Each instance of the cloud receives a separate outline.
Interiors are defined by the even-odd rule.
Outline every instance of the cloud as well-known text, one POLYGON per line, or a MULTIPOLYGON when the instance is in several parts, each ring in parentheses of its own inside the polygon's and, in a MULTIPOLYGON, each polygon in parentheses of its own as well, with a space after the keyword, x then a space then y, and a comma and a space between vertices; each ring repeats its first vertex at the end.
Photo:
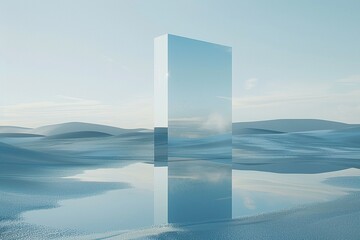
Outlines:
POLYGON ((117 182, 128 183, 137 188, 144 189, 153 190, 153 182, 152 184, 154 174, 152 166, 149 164, 136 163, 120 168, 101 168, 93 170, 86 170, 82 173, 73 176, 65 177, 71 179, 77 179, 81 181, 90 182, 96 181, 97 182, 117 182))
POLYGON ((58 95, 55 97, 67 100, 84 101, 85 99, 73 97, 64 95, 58 95))
POLYGON ((152 128, 153 124, 152 99, 146 98, 139 98, 134 101, 118 105, 106 104, 99 101, 59 95, 51 101, 43 101, 0 106, 0 125, 12 125, 28 127, 37 127, 50 124, 75 121, 96 123, 128 128, 135 128, 139 127, 152 128))
POLYGON ((4 106, 0 106, 0 109, 6 112, 11 115, 16 116, 22 116, 27 115, 30 117, 36 115, 42 114, 53 115, 59 115, 64 113, 77 115, 82 114, 88 114, 101 112, 107 110, 108 106, 104 105, 97 101, 93 100, 88 100, 61 96, 57 101, 43 101, 17 104, 4 106))
POLYGON ((256 96, 252 95, 251 96, 247 95, 239 97, 233 98, 233 119, 235 122, 240 121, 253 121, 269 119, 294 118, 311 118, 338 121, 348 123, 360 123, 360 89, 352 88, 349 90, 341 92, 330 92, 334 90, 326 87, 322 88, 322 89, 310 86, 306 88, 290 89, 269 94, 256 96))
POLYGON ((311 199, 315 199, 319 200, 328 198, 332 196, 340 196, 347 193, 341 188, 335 188, 332 186, 325 183, 325 180, 335 177, 360 176, 358 169, 350 168, 338 171, 315 174, 283 174, 268 172, 249 171, 241 170, 235 170, 232 172, 233 184, 233 194, 242 198, 244 204, 248 204, 248 207, 251 207, 251 199, 246 199, 246 195, 254 193, 266 193, 270 196, 284 196, 302 200, 311 199))
POLYGON ((201 121, 201 118, 199 117, 185 117, 183 118, 170 118, 169 121, 180 122, 185 122, 196 123, 201 121))
POLYGON ((300 102, 304 102, 329 98, 329 96, 323 95, 306 94, 302 95, 303 94, 295 95, 290 93, 288 94, 281 94, 275 93, 270 95, 254 96, 248 96, 233 98, 233 106, 235 109, 240 108, 259 107, 272 105, 277 104, 300 102))
POLYGON ((129 67, 127 65, 123 64, 118 60, 113 57, 105 55, 102 56, 103 61, 107 63, 111 66, 114 66, 121 67, 121 69, 125 70, 129 70, 129 67))
POLYGON ((249 196, 244 196, 243 199, 244 206, 248 209, 256 209, 256 206, 254 200, 249 196))
POLYGON ((228 182, 231 178, 231 174, 229 177, 229 169, 225 168, 220 168, 205 164, 195 164, 190 167, 189 167, 182 169, 181 173, 177 174, 176 173, 171 175, 171 178, 176 179, 186 179, 205 182, 208 183, 215 183, 228 182))
POLYGON ((315 81, 311 83, 298 81, 290 84, 276 83, 266 86, 258 91, 241 92, 237 91, 233 92, 240 95, 233 97, 233 121, 254 121, 270 119, 293 118, 312 118, 338 121, 348 123, 360 123, 360 75, 353 75, 338 80, 317 82, 315 81))
POLYGON ((360 82, 360 75, 353 75, 351 76, 337 80, 336 82, 340 83, 351 84, 359 84, 360 82))
POLYGON ((250 90, 256 87, 258 80, 257 78, 249 78, 251 79, 247 79, 245 82, 245 88, 246 90, 250 90))
POLYGON ((221 114, 217 113, 211 113, 201 126, 202 129, 207 130, 213 131, 221 133, 229 130, 230 126, 229 121, 222 116, 221 114))
POLYGON ((217 98, 229 101, 232 101, 232 98, 231 97, 221 96, 216 96, 217 98))

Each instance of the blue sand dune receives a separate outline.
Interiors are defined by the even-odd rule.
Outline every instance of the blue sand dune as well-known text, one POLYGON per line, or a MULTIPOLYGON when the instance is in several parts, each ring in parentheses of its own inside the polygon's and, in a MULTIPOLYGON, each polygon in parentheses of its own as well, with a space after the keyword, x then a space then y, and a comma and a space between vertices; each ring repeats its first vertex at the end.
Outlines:
POLYGON ((79 122, 68 122, 70 123, 65 123, 45 126, 34 129, 33 128, 30 132, 34 134, 40 134, 48 136, 68 133, 79 132, 99 132, 111 135, 117 135, 128 132, 138 131, 145 130, 143 129, 126 129, 108 126, 104 125, 87 123, 79 122))
POLYGON ((19 138, 36 137, 44 137, 44 135, 35 134, 25 133, 0 133, 0 138, 3 137, 15 138, 19 138))
POLYGON ((32 129, 30 128, 18 127, 14 126, 0 126, 0 133, 27 133, 32 129))
POLYGON ((112 135, 107 133, 94 131, 81 131, 77 132, 72 132, 60 134, 52 135, 45 138, 50 139, 67 139, 84 138, 96 138, 109 137, 114 135, 112 135))
MULTIPOLYGON (((7 164, 20 165, 19 167, 23 165, 28 165, 28 167, 42 167, 35 164, 59 164, 64 162, 63 158, 58 157, 53 155, 37 151, 25 149, 8 144, 0 142, 0 164, 7 164)), ((1 169, 6 170, 5 167, 1 169)))
POLYGON ((285 132, 283 132, 277 131, 264 129, 254 128, 235 128, 233 131, 233 135, 250 134, 281 134, 285 132))
POLYGON ((360 168, 360 127, 353 127, 341 129, 325 131, 312 131, 297 133, 271 134, 235 135, 233 138, 233 146, 235 150, 233 157, 234 164, 234 168, 245 170, 249 170, 264 171, 282 173, 316 173, 333 171, 351 168, 360 168))
POLYGON ((233 123, 233 132, 237 133, 236 132, 247 128, 264 129, 273 131, 286 132, 299 132, 321 130, 336 130, 343 129, 360 126, 359 124, 349 124, 338 122, 324 120, 312 119, 278 119, 276 120, 257 121, 251 122, 241 122, 233 123))

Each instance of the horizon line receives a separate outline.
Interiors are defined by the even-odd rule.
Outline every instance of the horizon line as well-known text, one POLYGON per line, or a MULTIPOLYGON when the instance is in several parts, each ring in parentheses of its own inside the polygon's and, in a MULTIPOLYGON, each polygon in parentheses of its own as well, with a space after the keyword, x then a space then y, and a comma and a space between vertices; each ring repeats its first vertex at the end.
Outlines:
MULTIPOLYGON (((65 122, 48 124, 42 125, 35 127, 26 127, 18 125, 0 125, 0 127, 4 127, 2 128, 9 127, 17 128, 30 129, 34 129, 49 126, 60 125, 64 124, 77 123, 88 124, 105 126, 124 129, 145 129, 150 130, 155 128, 155 125, 151 128, 144 127, 126 128, 114 125, 109 125, 102 123, 87 122, 75 121, 68 121, 70 122, 65 122)), ((351 123, 339 121, 325 119, 313 118, 276 118, 274 119, 255 120, 253 121, 232 121, 232 124, 239 123, 243 123, 262 122, 275 121, 286 120, 290 121, 295 120, 299 120, 310 121, 308 120, 322 121, 352 125, 359 125, 360 123, 351 123)))

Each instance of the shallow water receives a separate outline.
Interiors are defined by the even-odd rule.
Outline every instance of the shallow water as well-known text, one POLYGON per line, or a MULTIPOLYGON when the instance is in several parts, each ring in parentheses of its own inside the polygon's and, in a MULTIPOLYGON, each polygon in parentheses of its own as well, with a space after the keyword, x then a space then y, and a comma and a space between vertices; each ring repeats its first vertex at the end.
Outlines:
MULTIPOLYGON (((154 225, 154 178, 160 178, 156 174, 165 174, 155 171, 152 164, 144 163, 135 163, 128 166, 117 168, 103 168, 83 171, 83 173, 68 177, 82 181, 115 182, 125 182, 131 184, 131 188, 109 191, 100 195, 60 201, 57 208, 29 211, 22 214, 23 221, 27 223, 65 230, 70 229, 83 233, 100 233, 149 227, 154 225)), ((333 200, 345 195, 349 192, 355 190, 358 186, 342 184, 327 184, 328 180, 344 177, 360 177, 360 169, 350 169, 326 173, 314 174, 285 174, 240 170, 233 169, 232 174, 232 219, 289 209, 307 204, 333 200)), ((163 211, 162 206, 156 211, 163 211)))
POLYGON ((346 195, 350 192, 356 190, 356 186, 349 184, 340 185, 332 184, 327 181, 339 177, 360 177, 360 169, 353 168, 332 172, 313 174, 285 174, 265 172, 240 170, 233 170, 233 218, 236 218, 272 212, 303 206, 309 204, 333 200, 346 195))
POLYGON ((149 226, 153 225, 153 208, 154 204, 153 185, 153 169, 152 165, 144 163, 136 163, 131 165, 119 168, 103 168, 92 170, 87 170, 83 173, 65 178, 77 179, 81 181, 98 182, 118 182, 131 184, 131 188, 109 191, 102 194, 88 197, 59 201, 59 207, 48 209, 36 210, 25 212, 22 216, 25 222, 33 224, 63 229, 72 229, 80 232, 91 233, 103 232, 119 230, 126 230, 149 226))

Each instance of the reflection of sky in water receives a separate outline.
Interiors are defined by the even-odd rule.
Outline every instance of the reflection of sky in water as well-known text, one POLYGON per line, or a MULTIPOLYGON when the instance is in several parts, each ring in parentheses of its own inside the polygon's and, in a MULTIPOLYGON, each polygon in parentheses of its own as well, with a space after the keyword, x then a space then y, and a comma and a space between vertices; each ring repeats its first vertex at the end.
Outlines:
POLYGON ((153 193, 149 191, 137 189, 125 189, 121 190, 110 191, 104 194, 84 198, 61 201, 59 208, 31 211, 23 214, 25 221, 34 224, 43 225, 55 228, 66 229, 75 229, 81 232, 93 233, 119 230, 123 230, 139 228, 146 226, 151 226, 153 223, 153 193))
POLYGON ((67 178, 78 179, 82 181, 110 182, 127 182, 131 184, 135 188, 141 189, 152 190, 153 188, 153 165, 145 163, 136 163, 120 168, 102 168, 94 170, 85 170, 82 174, 78 174, 67 178))
POLYGON ((316 174, 284 174, 265 172, 251 171, 233 170, 233 218, 241 217, 280 210, 302 205, 317 202, 328 201, 344 195, 351 190, 355 190, 354 186, 338 186, 326 184, 327 180, 338 177, 355 176, 360 176, 360 170, 353 168, 339 171, 316 174))
MULTIPOLYGON (((227 167, 215 172, 219 165, 200 164, 183 166, 189 161, 170 163, 177 165, 168 171, 170 177, 169 182, 163 181, 166 175, 165 166, 161 166, 162 171, 154 171, 153 164, 137 163, 121 168, 115 168, 88 170, 72 177, 84 181, 117 182, 129 182, 134 188, 110 191, 103 194, 83 198, 60 201, 58 208, 30 211, 23 214, 24 222, 63 229, 75 229, 86 232, 101 232, 132 229, 154 225, 154 188, 153 184, 154 174, 161 174, 156 182, 160 186, 160 190, 168 194, 169 200, 169 221, 200 216, 193 213, 209 210, 217 204, 201 202, 202 199, 218 199, 226 201, 226 195, 231 193, 231 189, 227 189, 228 183, 227 167), (179 212, 184 202, 194 204, 186 206, 188 211, 193 210, 193 212, 179 212), (172 185, 170 192, 166 192, 166 184, 172 185), (213 187, 213 191, 208 190, 213 187)), ((356 186, 343 184, 350 180, 340 181, 345 177, 353 176, 360 177, 360 169, 348 169, 339 171, 317 174, 283 174, 264 172, 236 170, 232 170, 232 216, 235 218, 280 210, 316 202, 331 200, 344 195, 349 191, 356 190, 356 186), (339 178, 339 184, 327 184, 328 182, 336 183, 339 178)), ((220 204, 214 213, 229 210, 228 204, 220 204)), ((162 215, 166 214, 166 206, 158 205, 155 214, 155 219, 159 210, 162 215)), ((212 217, 206 214, 201 216, 212 217)))
POLYGON ((231 219, 231 164, 222 164, 211 161, 203 160, 188 160, 186 161, 175 161, 167 163, 169 167, 168 196, 169 212, 168 219, 170 223, 189 222, 198 222, 211 221, 225 219, 231 219))
POLYGON ((52 209, 30 211, 23 214, 25 221, 29 223, 64 229, 75 229, 89 233, 133 229, 153 225, 153 198, 153 164, 137 163, 121 168, 115 168, 88 170, 83 173, 70 177, 85 181, 112 182, 129 182, 134 188, 110 191, 100 195, 92 196, 83 198, 60 201, 59 203, 60 207, 52 209))

